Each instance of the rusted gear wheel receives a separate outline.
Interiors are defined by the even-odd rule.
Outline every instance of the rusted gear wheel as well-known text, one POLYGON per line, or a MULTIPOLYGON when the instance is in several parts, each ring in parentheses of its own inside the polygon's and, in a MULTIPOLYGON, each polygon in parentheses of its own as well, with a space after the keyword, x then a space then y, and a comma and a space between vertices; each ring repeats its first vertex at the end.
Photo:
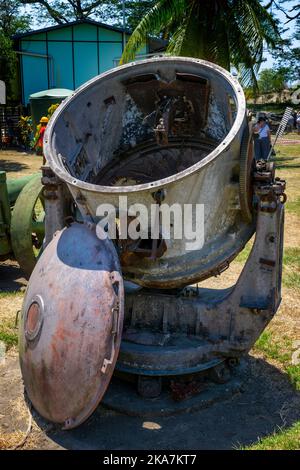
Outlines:
POLYGON ((212 381, 218 384, 223 384, 229 381, 231 377, 231 373, 229 368, 225 362, 222 363, 217 365, 211 369, 209 371, 209 376, 212 381))
POLYGON ((44 235, 44 201, 42 195, 43 186, 41 182, 41 174, 37 174, 22 190, 17 199, 13 209, 11 221, 11 242, 14 255, 20 266, 25 273, 27 278, 29 277, 35 265, 42 246, 44 235))
POLYGON ((241 145, 240 158, 240 169, 239 188, 239 192, 240 204, 243 217, 246 222, 252 222, 252 210, 253 212, 252 202, 253 194, 252 179, 253 159, 254 155, 253 148, 253 144, 250 133, 249 127, 247 126, 243 133, 241 145))

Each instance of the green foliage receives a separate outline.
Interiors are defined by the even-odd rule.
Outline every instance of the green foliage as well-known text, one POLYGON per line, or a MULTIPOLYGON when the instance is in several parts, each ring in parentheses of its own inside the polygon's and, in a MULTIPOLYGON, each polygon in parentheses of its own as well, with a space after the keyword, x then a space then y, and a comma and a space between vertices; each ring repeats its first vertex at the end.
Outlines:
POLYGON ((47 116, 49 120, 51 117, 54 113, 58 107, 60 103, 54 103, 56 104, 52 104, 48 109, 48 114, 47 116))
POLYGON ((119 15, 120 17, 120 6, 121 2, 117 0, 39 0, 20 0, 22 4, 28 4, 33 7, 37 16, 45 22, 60 24, 64 24, 72 21, 83 20, 88 18, 93 19, 100 20, 104 22, 113 18, 119 15))
POLYGON ((282 41, 281 46, 273 51, 272 55, 275 60, 278 67, 283 67, 288 68, 289 72, 289 80, 294 81, 300 80, 300 49, 299 45, 300 37, 300 7, 298 2, 298 5, 295 5, 294 13, 294 17, 298 14, 298 18, 296 19, 294 32, 290 38, 282 41))
POLYGON ((265 69, 260 72, 259 77, 258 83, 260 92, 264 94, 274 92, 279 93, 283 91, 287 87, 287 83, 291 77, 290 70, 286 67, 280 67, 273 69, 265 69))
POLYGON ((216 63, 228 69, 232 65, 236 67, 245 86, 252 83, 256 84, 256 74, 262 61, 264 41, 273 48, 281 40, 276 20, 261 4, 259 0, 249 0, 245 1, 237 0, 160 0, 155 5, 143 18, 131 36, 123 55, 122 62, 127 62, 133 59, 138 51, 143 47, 149 35, 158 35, 167 31, 170 39, 168 49, 170 54, 202 58, 216 63))
POLYGON ((21 116, 18 125, 20 129, 20 133, 22 142, 25 147, 26 148, 30 148, 31 144, 33 128, 32 121, 32 117, 30 116, 21 116))
POLYGON ((29 29, 30 17, 29 15, 22 15, 20 12, 20 8, 21 4, 19 0, 0 0, 0 80, 2 80, 6 83, 8 100, 13 98, 13 88, 12 81, 15 77, 17 72, 17 60, 15 52, 13 50, 13 43, 11 36, 17 33, 25 31, 29 29))
POLYGON ((0 0, 0 29, 7 38, 8 38, 17 33, 25 31, 29 29, 29 25, 31 18, 31 16, 27 14, 25 15, 21 13, 21 0, 0 0))
MULTIPOLYGON (((19 0, 24 4, 30 4, 34 10, 36 15, 45 23, 54 24, 64 24, 72 21, 88 19, 92 19, 111 24, 123 28, 123 2, 119 0, 80 0, 75 2, 71 0, 19 0)), ((134 30, 143 17, 155 4, 158 0, 126 0, 124 4, 125 8, 125 19, 126 29, 134 30)))
MULTIPOLYGON (((134 30, 139 23, 145 15, 155 4, 158 0, 125 0, 125 11, 126 29, 134 30)), ((116 2, 112 2, 110 7, 111 11, 111 18, 115 25, 122 27, 123 25, 123 1, 118 1, 116 2)))
POLYGON ((12 92, 11 82, 14 77, 16 73, 17 67, 17 62, 16 55, 13 50, 12 40, 4 34, 3 30, 0 29, 0 80, 2 80, 6 83, 7 89, 7 95, 10 96, 12 92))
POLYGON ((256 96, 256 95, 252 87, 245 87, 244 90, 244 92, 246 100, 254 99, 256 96))

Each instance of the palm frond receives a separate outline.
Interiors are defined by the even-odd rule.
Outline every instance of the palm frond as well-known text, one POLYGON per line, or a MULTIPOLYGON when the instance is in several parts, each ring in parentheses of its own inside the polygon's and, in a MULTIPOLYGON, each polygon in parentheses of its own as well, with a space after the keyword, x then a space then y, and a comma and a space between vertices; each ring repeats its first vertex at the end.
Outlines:
POLYGON ((132 34, 124 50, 120 63, 125 63, 133 60, 136 54, 146 43, 148 37, 159 33, 164 27, 167 24, 173 19, 179 20, 183 16, 185 8, 185 0, 160 0, 145 16, 141 21, 132 34))
POLYGON ((181 23, 177 28, 174 34, 171 38, 166 52, 168 52, 174 55, 196 57, 200 57, 204 55, 204 43, 202 35, 203 29, 199 29, 199 24, 196 11, 198 6, 198 0, 191 0, 188 5, 181 23))
POLYGON ((260 0, 160 0, 142 20, 132 35, 123 54, 122 62, 132 60, 137 52, 145 43, 149 35, 157 34, 162 31, 171 33, 167 51, 175 55, 181 55, 202 58, 218 64, 230 70, 231 63, 236 67, 244 84, 257 86, 256 76, 263 59, 263 48, 265 42, 268 46, 273 47, 280 42, 280 35, 277 20, 261 5, 260 0))
POLYGON ((280 38, 276 22, 272 17, 260 4, 257 0, 233 0, 230 16, 230 22, 229 37, 231 57, 232 63, 240 73, 240 78, 245 86, 251 85, 257 88, 257 83, 256 76, 263 59, 263 51, 264 41, 273 46, 280 38))

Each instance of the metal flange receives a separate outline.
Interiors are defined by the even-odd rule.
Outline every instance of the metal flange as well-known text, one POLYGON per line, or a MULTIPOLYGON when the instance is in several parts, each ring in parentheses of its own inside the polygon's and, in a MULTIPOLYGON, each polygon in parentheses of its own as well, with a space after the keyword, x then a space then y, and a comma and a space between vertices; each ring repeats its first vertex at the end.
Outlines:
POLYGON ((239 192, 240 204, 243 217, 246 222, 252 222, 252 213, 253 209, 252 200, 253 196, 252 179, 253 151, 253 145, 250 131, 248 125, 244 130, 242 138, 240 154, 240 171, 239 188, 239 192))
POLYGON ((12 213, 10 235, 14 255, 20 266, 25 273, 28 278, 34 267, 41 248, 44 236, 44 221, 45 215, 42 194, 41 174, 37 174, 22 190, 17 199, 12 213))

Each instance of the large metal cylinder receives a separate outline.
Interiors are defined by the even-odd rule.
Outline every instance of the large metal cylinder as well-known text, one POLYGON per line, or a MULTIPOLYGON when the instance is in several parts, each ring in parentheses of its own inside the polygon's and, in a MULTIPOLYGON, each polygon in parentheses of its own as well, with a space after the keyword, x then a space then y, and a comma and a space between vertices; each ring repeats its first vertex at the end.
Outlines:
POLYGON ((186 238, 176 239, 170 233, 170 238, 163 241, 164 247, 158 255, 146 257, 133 252, 120 251, 123 274, 126 278, 146 287, 165 288, 181 287, 206 278, 221 271, 242 249, 253 233, 250 207, 251 203, 247 184, 250 149, 244 93, 237 80, 222 68, 202 60, 168 57, 148 60, 119 67, 91 80, 77 90, 58 109, 47 128, 45 139, 45 155, 53 172, 66 183, 84 217, 90 216, 95 222, 97 207, 102 203, 109 203, 119 207, 119 196, 126 196, 128 205, 141 203, 150 208, 159 194, 164 204, 204 204, 204 244, 199 250, 188 251, 186 238))
MULTIPOLYGON (((46 215, 46 246, 32 273, 20 317, 20 363, 27 393, 36 409, 46 418, 64 425, 68 429, 77 426, 91 414, 105 393, 115 367, 121 377, 136 378, 139 394, 148 397, 158 396, 163 382, 169 386, 173 376, 192 375, 203 378, 209 369, 219 382, 224 382, 230 375, 228 366, 249 350, 275 313, 281 301, 281 284, 285 190, 285 182, 275 177, 273 163, 259 161, 254 164, 243 92, 235 78, 218 66, 200 60, 168 57, 143 61, 114 69, 92 80, 80 88, 57 109, 45 133, 45 153, 50 168, 43 168, 43 178, 46 215), (160 224, 161 233, 144 240, 118 237, 113 242, 99 226, 99 206, 105 203, 116 209, 114 218, 121 219, 120 199, 125 196, 127 206, 142 204, 148 214, 152 205, 169 207, 173 205, 202 207, 204 237, 202 246, 188 250, 189 238, 185 231, 179 239, 171 229, 169 239, 160 224), (235 285, 223 290, 201 288, 175 289, 221 272, 244 246, 256 229, 256 236, 250 255, 235 285), (147 288, 124 293, 123 277, 147 288), (74 200, 68 214, 66 184, 74 200)), ((174 229, 183 221, 172 219, 174 229)), ((146 216, 146 233, 152 221, 146 216)), ((188 223, 197 221, 193 211, 188 223)))

